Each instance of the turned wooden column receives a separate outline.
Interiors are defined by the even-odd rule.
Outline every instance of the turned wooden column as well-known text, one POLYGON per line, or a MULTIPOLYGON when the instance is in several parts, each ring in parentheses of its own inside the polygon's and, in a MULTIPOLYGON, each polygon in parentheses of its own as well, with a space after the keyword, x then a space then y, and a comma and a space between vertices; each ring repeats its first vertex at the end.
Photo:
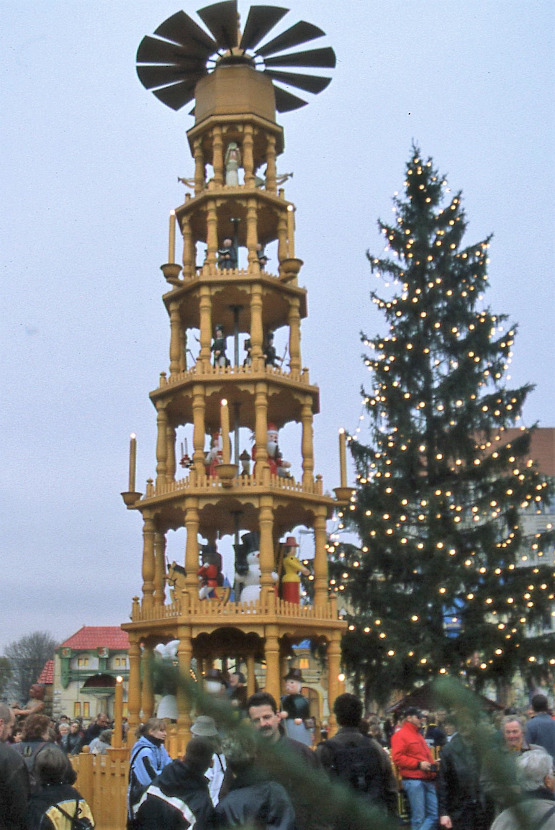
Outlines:
POLYGON ((300 302, 298 297, 291 297, 288 316, 289 332, 289 342, 290 370, 291 374, 300 374, 302 365, 301 360, 301 331, 300 302))
POLYGON ((255 661, 253 653, 249 653, 246 658, 247 676, 247 697, 250 697, 255 691, 255 661))
POLYGON ((180 678, 177 691, 177 702, 178 718, 177 722, 178 750, 179 754, 182 755, 190 738, 190 733, 191 719, 189 713, 191 706, 191 701, 188 692, 187 684, 191 682, 190 675, 190 671, 192 655, 192 642, 191 631, 189 626, 179 625, 177 631, 179 642, 177 654, 180 678))
POLYGON ((218 238, 218 228, 216 202, 213 200, 209 200, 207 208, 207 236, 206 263, 210 270, 214 270, 217 262, 218 238))
POLYGON ((185 371, 187 368, 187 335, 186 330, 182 327, 180 327, 180 371, 185 371))
POLYGON ((181 356, 182 352, 181 345, 181 322, 178 302, 172 302, 169 309, 170 327, 170 340, 169 353, 170 361, 169 368, 170 376, 181 371, 181 356))
POLYGON ((153 514, 149 511, 145 511, 143 515, 143 548, 142 571, 143 584, 142 589, 143 594, 142 601, 143 608, 148 609, 153 608, 154 578, 155 569, 154 546, 154 532, 155 528, 153 514))
POLYGON ((140 721, 141 685, 141 677, 140 666, 141 652, 139 642, 139 635, 129 632, 129 649, 128 653, 129 665, 128 692, 128 719, 129 727, 127 735, 127 740, 128 746, 132 746, 135 741, 135 732, 139 725, 140 721))
POLYGON ((264 477, 264 471, 268 464, 267 441, 267 383, 257 383, 255 390, 255 443, 256 451, 255 466, 254 470, 257 481, 262 482, 264 477))
POLYGON ((150 719, 154 711, 154 696, 152 680, 153 649, 151 644, 145 644, 142 656, 142 678, 141 701, 141 708, 143 721, 150 719))
POLYGON ((204 390, 203 386, 199 384, 195 384, 193 388, 193 398, 192 402, 193 418, 193 463, 196 474, 204 477, 205 473, 204 449, 206 429, 205 424, 205 405, 204 390))
POLYGON ((277 625, 267 625, 265 628, 265 645, 266 673, 265 690, 271 694, 275 699, 278 705, 279 711, 280 693, 280 686, 281 688, 280 678, 279 641, 278 637, 279 631, 277 625))
POLYGON ((252 124, 245 124, 242 144, 243 158, 244 180, 245 186, 250 187, 254 187, 255 185, 254 162, 253 153, 253 128, 252 124))
POLYGON ((191 594, 191 596, 198 586, 197 573, 199 566, 199 546, 198 541, 199 521, 198 498, 190 496, 185 499, 185 526, 187 534, 185 554, 186 585, 191 594))
POLYGON ((195 179, 195 186, 194 191, 196 195, 203 191, 205 183, 205 167, 204 156, 202 148, 202 138, 197 138, 194 142, 195 179))
POLYGON ((200 353, 197 363, 200 363, 200 367, 204 373, 210 370, 210 366, 212 327, 212 307, 210 289, 207 285, 200 286, 199 310, 200 316, 200 353))
POLYGON ((280 211, 277 224, 278 246, 278 259, 280 274, 281 276, 281 263, 288 258, 287 229, 287 222, 286 217, 283 211, 280 211))
POLYGON ((248 253, 248 263, 251 270, 255 265, 259 271, 259 262, 256 247, 258 242, 257 225, 257 204, 255 198, 250 198, 247 203, 247 224, 246 241, 248 253))
POLYGON ((262 288, 260 284, 252 285, 250 301, 250 314, 251 318, 250 323, 251 355, 253 371, 260 371, 263 367, 263 331, 262 312, 263 308, 262 295, 262 288))
POLYGON ((161 606, 165 604, 165 562, 166 540, 165 534, 162 531, 156 530, 154 536, 154 553, 155 557, 154 578, 154 590, 153 597, 154 605, 161 606))
POLYGON ((183 266, 183 274, 185 278, 191 278, 195 276, 195 253, 193 247, 193 239, 189 217, 185 216, 182 221, 183 247, 183 256, 182 260, 183 266))
POLYGON ((340 692, 340 682, 338 677, 340 672, 341 664, 341 647, 340 642, 341 636, 340 632, 333 631, 331 635, 327 651, 328 673, 328 702, 330 713, 329 717, 330 735, 336 734, 337 724, 335 716, 333 712, 333 705, 340 692))
POLYGON ((259 559, 261 574, 261 597, 267 594, 267 589, 273 590, 274 584, 272 576, 272 572, 275 568, 274 555, 273 532, 273 526, 274 522, 272 505, 273 501, 271 496, 262 496, 260 504, 259 517, 260 539, 260 550, 259 559))
POLYGON ((160 483, 165 484, 167 480, 167 432, 168 420, 166 408, 168 402, 164 401, 158 401, 156 405, 157 411, 157 437, 156 454, 157 462, 156 471, 157 475, 156 480, 156 486, 160 483))
POLYGON ((168 423, 166 434, 166 448, 167 452, 166 463, 166 476, 167 482, 175 481, 176 475, 176 429, 168 423))
POLYGON ((320 606, 325 604, 328 599, 328 592, 329 588, 328 581, 328 563, 326 549, 327 534, 326 533, 326 525, 327 511, 325 506, 321 505, 316 508, 316 514, 314 520, 315 553, 314 566, 314 602, 315 606, 320 606))
POLYGON ((269 134, 267 136, 266 165, 266 189, 271 192, 276 193, 277 191, 277 183, 276 178, 277 174, 276 165, 276 136, 269 134))
POLYGON ((217 125, 213 129, 212 133, 213 149, 213 168, 214 174, 213 179, 214 183, 218 188, 224 185, 224 160, 223 143, 222 130, 221 126, 217 125))
POLYGON ((302 438, 301 442, 303 474, 302 481, 304 487, 312 486, 314 469, 313 434, 313 419, 311 398, 306 395, 301 408, 302 438))

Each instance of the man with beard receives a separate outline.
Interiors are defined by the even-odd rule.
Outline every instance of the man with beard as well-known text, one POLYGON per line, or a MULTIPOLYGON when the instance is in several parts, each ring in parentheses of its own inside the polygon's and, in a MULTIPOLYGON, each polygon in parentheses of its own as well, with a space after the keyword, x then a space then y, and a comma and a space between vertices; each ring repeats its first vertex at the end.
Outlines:
POLYGON ((282 785, 292 801, 296 817, 296 825, 299 830, 322 830, 328 826, 318 815, 323 805, 318 799, 318 789, 311 787, 311 775, 322 769, 316 755, 305 745, 285 735, 274 697, 266 692, 259 692, 250 696, 247 702, 247 708, 249 719, 261 738, 258 759, 258 763, 270 780, 276 781, 282 785))
POLYGON ((280 477, 290 477, 289 469, 291 466, 290 462, 284 461, 278 444, 278 429, 274 424, 270 423, 267 428, 267 443, 268 461, 271 473, 280 477))

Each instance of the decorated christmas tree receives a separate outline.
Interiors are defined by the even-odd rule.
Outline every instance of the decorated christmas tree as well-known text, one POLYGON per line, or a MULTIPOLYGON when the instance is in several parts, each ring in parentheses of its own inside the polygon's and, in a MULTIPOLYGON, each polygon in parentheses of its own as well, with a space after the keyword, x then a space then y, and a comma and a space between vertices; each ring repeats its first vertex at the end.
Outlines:
POLYGON ((461 678, 478 690, 491 680, 500 688, 520 669, 550 672, 554 637, 542 634, 554 602, 553 566, 547 560, 553 531, 527 539, 522 527, 522 514, 539 509, 551 490, 528 456, 531 430, 518 429, 522 406, 532 386, 508 389, 504 380, 517 330, 504 315, 495 315, 482 301, 486 289, 489 238, 470 246, 463 245, 466 222, 460 194, 452 195, 430 160, 424 162, 415 146, 406 174, 404 198, 395 197, 395 224, 378 223, 387 243, 386 259, 368 256, 373 274, 385 283, 384 294, 370 293, 388 325, 384 334, 362 340, 372 353, 364 358, 372 377, 370 389, 362 391, 370 425, 369 444, 352 437, 350 445, 356 468, 356 491, 344 517, 345 528, 356 531, 361 546, 330 543, 331 587, 347 599, 349 629, 342 646, 345 665, 364 684, 367 696, 382 702, 395 690, 410 690, 416 683, 446 674, 461 678), (527 567, 522 567, 522 551, 528 552, 527 567))

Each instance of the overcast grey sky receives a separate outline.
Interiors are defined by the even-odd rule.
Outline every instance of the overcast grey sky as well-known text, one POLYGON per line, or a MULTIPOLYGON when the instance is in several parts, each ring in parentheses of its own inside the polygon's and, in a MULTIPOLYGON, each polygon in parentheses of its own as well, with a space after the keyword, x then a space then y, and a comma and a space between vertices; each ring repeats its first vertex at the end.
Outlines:
MULTIPOLYGON (((127 488, 128 436, 138 434, 138 490, 155 470, 155 411, 147 398, 168 363, 169 326, 161 297, 167 286, 158 267, 167 259, 167 212, 184 200, 176 178, 194 173, 186 139, 192 117, 169 110, 139 84, 133 63, 139 41, 181 7, 175 0, 3 1, 1 11, 3 148, 1 247, 3 324, 1 337, 2 429, 1 497, 3 573, 0 583, 0 646, 38 628, 65 639, 82 625, 116 625, 128 618, 132 595, 139 592, 142 544, 140 515, 126 512, 119 493, 127 488)), ((553 27, 555 6, 551 0, 347 0, 340 2, 295 1, 279 30, 303 18, 324 29, 338 57, 332 84, 303 109, 280 116, 287 145, 277 169, 295 173, 285 192, 297 205, 297 255, 305 261, 299 282, 308 288, 309 316, 303 325, 303 361, 321 390, 321 413, 315 420, 316 469, 328 490, 338 485, 337 429, 355 430, 361 416, 359 386, 370 379, 362 365, 359 331, 379 331, 382 320, 367 296, 372 285, 365 250, 380 254, 384 246, 375 229, 378 217, 390 220, 393 193, 401 189, 413 139, 462 195, 469 222, 466 242, 477 242, 493 231, 488 302, 495 313, 507 313, 520 325, 511 368, 512 384, 536 383, 525 410, 525 422, 554 426, 553 153, 553 27)), ((295 471, 299 469, 298 436, 293 429, 281 439, 295 471)), ((201 3, 182 6, 192 16, 201 3)), ((238 0, 244 20, 249 6, 238 0)))

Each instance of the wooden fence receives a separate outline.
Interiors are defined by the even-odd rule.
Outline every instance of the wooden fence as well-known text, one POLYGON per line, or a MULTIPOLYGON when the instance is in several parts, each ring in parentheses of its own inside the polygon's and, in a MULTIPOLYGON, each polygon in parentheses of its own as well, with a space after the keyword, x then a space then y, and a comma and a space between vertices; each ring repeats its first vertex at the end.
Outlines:
POLYGON ((92 755, 87 749, 79 755, 70 757, 77 776, 77 781, 75 785, 90 806, 94 817, 96 830, 126 830, 126 801, 128 777, 129 753, 128 748, 110 749, 106 755, 92 755))

